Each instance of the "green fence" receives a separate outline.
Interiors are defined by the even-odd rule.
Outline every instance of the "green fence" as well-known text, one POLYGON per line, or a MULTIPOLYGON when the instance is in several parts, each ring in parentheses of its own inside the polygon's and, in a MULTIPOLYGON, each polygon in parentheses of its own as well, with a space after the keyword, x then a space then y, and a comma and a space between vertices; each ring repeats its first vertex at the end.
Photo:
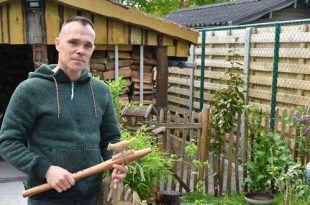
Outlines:
POLYGON ((310 19, 303 20, 233 26, 208 28, 200 30, 200 36, 198 45, 194 49, 194 61, 196 65, 195 70, 171 68, 169 75, 169 82, 171 85, 168 91, 169 95, 168 100, 172 108, 182 108, 176 111, 181 112, 181 110, 201 110, 202 106, 210 101, 216 90, 226 87, 219 79, 233 66, 229 60, 232 55, 238 56, 236 63, 240 64, 240 72, 243 72, 245 81, 243 89, 247 102, 260 105, 266 111, 270 112, 270 128, 274 129, 275 111, 276 107, 283 109, 295 108, 300 105, 307 106, 310 104, 310 19))

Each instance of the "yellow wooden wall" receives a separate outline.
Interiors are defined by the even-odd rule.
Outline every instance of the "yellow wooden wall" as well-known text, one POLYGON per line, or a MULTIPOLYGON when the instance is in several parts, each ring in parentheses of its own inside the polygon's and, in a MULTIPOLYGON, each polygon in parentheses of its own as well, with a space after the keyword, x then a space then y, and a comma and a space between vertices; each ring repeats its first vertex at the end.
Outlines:
MULTIPOLYGON (((97 35, 96 38, 96 45, 101 48, 106 47, 109 45, 134 45, 157 46, 159 45, 164 46, 168 46, 168 56, 187 57, 189 42, 178 39, 144 28, 129 24, 124 21, 117 20, 82 10, 76 10, 73 8, 58 4, 53 1, 46 1, 44 16, 44 22, 46 29, 46 43, 50 45, 54 44, 55 39, 58 35, 61 26, 64 20, 75 15, 82 15, 91 19, 94 23, 97 35)), ((22 1, 12 1, 0 5, 0 43, 5 44, 26 44, 26 32, 24 8, 23 9, 22 1)))
POLYGON ((160 45, 169 47, 168 51, 168 56, 172 56, 187 57, 188 50, 189 46, 189 42, 184 41, 179 39, 175 39, 176 45, 173 44, 173 38, 169 36, 162 35, 154 31, 126 23, 126 22, 91 13, 87 11, 82 11, 74 10, 73 8, 64 6, 58 4, 53 1, 47 1, 45 12, 45 18, 47 38, 47 44, 54 44, 54 40, 57 36, 60 29, 60 27, 64 20, 71 16, 78 14, 90 18, 94 23, 96 30, 96 45, 101 48, 106 47, 109 45, 136 45, 155 46, 160 45), (159 37, 162 38, 162 41, 158 41, 159 37))
POLYGON ((25 39, 24 18, 24 14, 21 1, 13 1, 8 4, 4 4, 0 6, 0 43, 3 44, 23 44, 26 42, 25 39))

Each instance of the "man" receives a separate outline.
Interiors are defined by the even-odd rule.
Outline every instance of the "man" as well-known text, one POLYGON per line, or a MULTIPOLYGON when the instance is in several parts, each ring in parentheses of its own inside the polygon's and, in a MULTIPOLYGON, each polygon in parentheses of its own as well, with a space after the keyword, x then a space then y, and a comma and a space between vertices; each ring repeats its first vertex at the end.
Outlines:
MULTIPOLYGON (((78 181, 74 180, 72 173, 100 163, 101 159, 106 160, 111 159, 111 153, 106 150, 108 144, 118 142, 120 133, 111 95, 106 84, 94 79, 85 67, 88 63, 94 50, 95 34, 94 26, 87 18, 77 16, 69 18, 63 25, 59 35, 55 40, 56 48, 59 53, 58 65, 43 65, 34 72, 29 74, 29 78, 21 83, 16 89, 7 108, 0 133, 0 153, 3 158, 28 175, 26 189, 48 182, 54 189, 32 197, 28 199, 28 205, 64 205, 77 204, 94 205, 101 181, 101 173, 78 181)), ((113 165, 112 179, 113 187, 117 189, 117 183, 126 176, 128 168, 120 165, 113 165)))

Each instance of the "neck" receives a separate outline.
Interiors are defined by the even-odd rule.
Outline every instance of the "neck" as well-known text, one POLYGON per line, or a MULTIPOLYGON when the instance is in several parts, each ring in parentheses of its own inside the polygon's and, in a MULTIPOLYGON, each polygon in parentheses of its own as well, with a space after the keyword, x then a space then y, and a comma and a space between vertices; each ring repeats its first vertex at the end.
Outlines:
POLYGON ((63 70, 64 73, 68 76, 71 81, 76 81, 81 75, 82 71, 78 71, 78 72, 71 71, 68 69, 63 68, 57 65, 55 69, 57 70, 59 69, 63 70))

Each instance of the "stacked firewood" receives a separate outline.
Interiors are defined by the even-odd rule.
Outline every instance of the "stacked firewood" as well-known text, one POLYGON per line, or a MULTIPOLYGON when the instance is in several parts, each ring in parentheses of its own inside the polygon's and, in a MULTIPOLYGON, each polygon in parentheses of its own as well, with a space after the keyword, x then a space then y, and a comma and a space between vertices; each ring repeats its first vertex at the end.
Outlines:
MULTIPOLYGON (((132 51, 118 51, 118 76, 122 76, 127 82, 128 88, 126 95, 121 97, 121 103, 124 104, 130 102, 134 104, 140 104, 140 56, 132 51)), ((93 54, 90 63, 90 69, 94 76, 98 76, 102 79, 106 81, 115 80, 115 51, 106 50, 96 50, 93 54)), ((143 93, 144 104, 149 104, 154 103, 154 83, 153 68, 156 64, 156 60, 151 57, 151 53, 144 58, 143 93)))
MULTIPOLYGON (((143 98, 144 104, 151 104, 153 101, 153 68, 152 66, 144 65, 143 76, 143 98)), ((140 102, 140 91, 141 93, 140 86, 140 70, 139 65, 133 64, 132 66, 131 64, 132 76, 132 89, 131 102, 134 104, 139 104, 140 102)))

